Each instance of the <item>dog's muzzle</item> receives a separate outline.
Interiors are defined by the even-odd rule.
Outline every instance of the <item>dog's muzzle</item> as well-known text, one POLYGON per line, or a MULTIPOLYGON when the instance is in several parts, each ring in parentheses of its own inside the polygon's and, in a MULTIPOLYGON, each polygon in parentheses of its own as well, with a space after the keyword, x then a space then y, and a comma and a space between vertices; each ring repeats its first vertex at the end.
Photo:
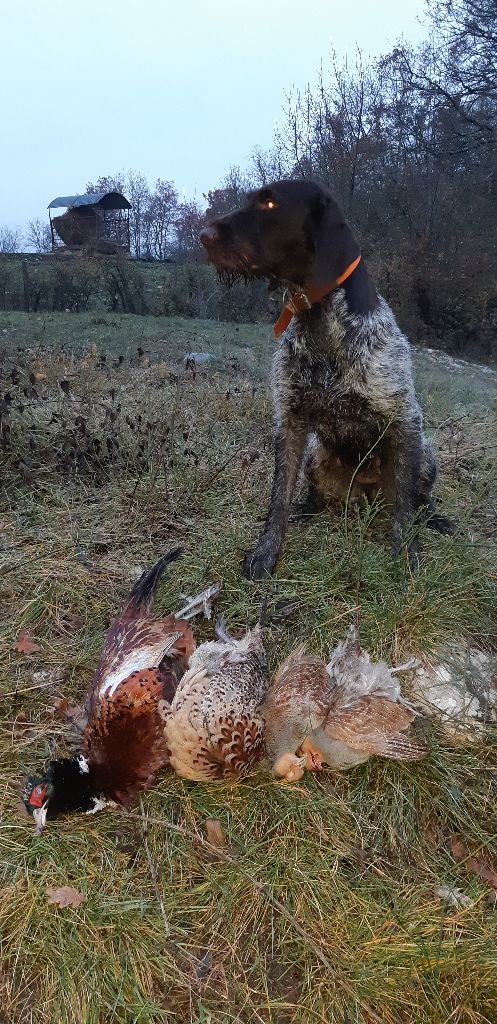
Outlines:
POLYGON ((201 230, 199 237, 200 237, 201 242, 207 250, 211 249, 218 243, 219 239, 219 234, 215 226, 207 226, 201 230))

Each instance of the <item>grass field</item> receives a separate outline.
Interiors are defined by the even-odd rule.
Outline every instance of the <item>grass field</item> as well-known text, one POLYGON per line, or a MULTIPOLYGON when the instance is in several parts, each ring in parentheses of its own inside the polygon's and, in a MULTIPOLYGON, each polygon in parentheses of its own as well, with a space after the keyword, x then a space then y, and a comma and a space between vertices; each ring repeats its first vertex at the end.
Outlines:
MULTIPOLYGON (((166 772, 139 808, 57 821, 38 838, 19 811, 19 782, 54 753, 74 749, 78 738, 60 698, 80 705, 92 675, 108 622, 140 570, 178 542, 188 550, 160 590, 159 608, 174 610, 181 595, 222 580, 220 607, 233 631, 253 622, 266 587, 243 580, 239 565, 264 513, 271 463, 271 409, 266 377, 273 344, 268 327, 176 319, 84 314, 29 315, 0 313, 2 444, 0 643, 2 818, 0 920, 0 1024, 89 1024, 163 1022, 174 1024, 494 1024, 497 1020, 497 909, 494 889, 456 852, 463 844, 469 858, 497 866, 497 749, 493 733, 467 748, 453 747, 432 727, 428 762, 404 766, 377 760, 344 775, 326 771, 291 788, 273 783, 264 769, 239 786, 189 784, 166 772), (46 889, 70 884, 85 896, 78 909, 49 905, 46 889), (25 629, 40 649, 29 656, 14 650, 20 632, 25 629), (188 351, 210 352, 213 359, 194 370, 182 361, 188 351), (225 846, 210 845, 211 819, 220 819, 225 846), (455 907, 436 894, 443 885, 463 892, 455 907)), ((380 510, 320 515, 308 527, 292 526, 271 587, 267 647, 271 668, 302 638, 324 655, 344 634, 358 602, 363 645, 393 661, 455 639, 490 649, 496 640, 496 374, 477 366, 459 366, 438 355, 415 353, 419 390, 441 466, 439 502, 461 525, 454 539, 425 535, 423 564, 416 578, 389 560, 385 519, 380 510)), ((207 638, 213 625, 201 622, 196 635, 207 638)))

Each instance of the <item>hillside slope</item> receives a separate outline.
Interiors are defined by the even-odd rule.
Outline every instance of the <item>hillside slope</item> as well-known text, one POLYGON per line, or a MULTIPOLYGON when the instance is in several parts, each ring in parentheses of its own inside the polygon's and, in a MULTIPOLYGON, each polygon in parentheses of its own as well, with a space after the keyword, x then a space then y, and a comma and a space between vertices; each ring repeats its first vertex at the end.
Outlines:
MULTIPOLYGON (((497 1017, 496 813, 497 745, 490 729, 470 748, 453 748, 436 727, 426 728, 431 756, 423 764, 403 765, 376 760, 345 774, 326 771, 290 788, 273 783, 264 767, 240 786, 189 784, 166 772, 143 802, 148 823, 147 854, 139 808, 56 822, 38 838, 18 810, 19 781, 55 752, 73 750, 79 739, 73 723, 92 675, 109 619, 141 569, 178 542, 187 548, 158 597, 164 611, 212 580, 223 581, 219 609, 234 632, 254 621, 266 586, 247 583, 239 573, 243 552, 255 538, 267 499, 272 461, 272 413, 266 374, 274 344, 266 327, 127 316, 1 314, 0 318, 2 441, 0 628, 0 771, 4 786, 1 832, 3 881, 0 896, 0 1017, 13 1024, 95 1024, 143 1022, 185 1024, 450 1024, 494 1024, 497 1017), (46 889, 70 884, 85 896, 77 910, 49 905, 46 889), (31 655, 15 649, 22 630, 38 645, 31 655), (196 366, 183 361, 188 351, 211 353, 212 359, 196 366)), ((270 589, 267 646, 271 669, 301 640, 326 655, 358 613, 364 647, 398 664, 407 649, 421 655, 448 641, 489 650, 497 638, 495 509, 497 500, 496 373, 423 351, 414 353, 420 395, 441 465, 438 500, 460 526, 454 539, 423 535, 423 563, 416 578, 388 556, 388 521, 380 508, 321 514, 307 526, 293 524, 270 589)), ((212 635, 212 623, 201 623, 198 638, 212 635)))

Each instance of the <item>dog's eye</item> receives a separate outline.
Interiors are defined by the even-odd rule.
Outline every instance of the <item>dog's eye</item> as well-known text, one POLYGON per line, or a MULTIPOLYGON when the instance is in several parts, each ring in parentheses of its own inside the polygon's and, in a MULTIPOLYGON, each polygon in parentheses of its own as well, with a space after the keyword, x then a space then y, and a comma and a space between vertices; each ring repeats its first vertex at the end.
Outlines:
POLYGON ((265 209, 272 209, 276 207, 276 203, 273 200, 269 199, 263 202, 263 205, 265 209))

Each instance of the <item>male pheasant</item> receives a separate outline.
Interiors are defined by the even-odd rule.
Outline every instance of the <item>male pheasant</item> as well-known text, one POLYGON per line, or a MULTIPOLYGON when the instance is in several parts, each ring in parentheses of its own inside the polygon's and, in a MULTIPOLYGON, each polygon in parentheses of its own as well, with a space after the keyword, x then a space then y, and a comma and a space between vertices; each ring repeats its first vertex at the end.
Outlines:
POLYGON ((220 589, 215 585, 191 600, 177 613, 161 618, 153 617, 153 601, 157 587, 166 567, 183 553, 181 548, 176 548, 164 556, 136 582, 121 612, 108 629, 98 665, 86 700, 87 722, 83 735, 82 750, 73 757, 54 760, 42 776, 28 778, 24 793, 25 805, 36 821, 40 832, 47 820, 68 812, 94 813, 110 803, 128 805, 138 793, 151 786, 159 770, 169 763, 169 753, 160 712, 169 706, 195 647, 195 642, 188 620, 200 610, 210 615, 209 603, 220 589))

